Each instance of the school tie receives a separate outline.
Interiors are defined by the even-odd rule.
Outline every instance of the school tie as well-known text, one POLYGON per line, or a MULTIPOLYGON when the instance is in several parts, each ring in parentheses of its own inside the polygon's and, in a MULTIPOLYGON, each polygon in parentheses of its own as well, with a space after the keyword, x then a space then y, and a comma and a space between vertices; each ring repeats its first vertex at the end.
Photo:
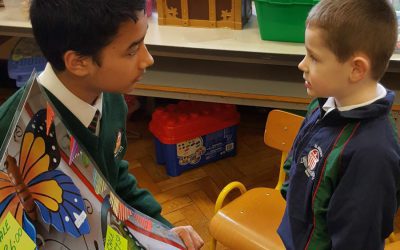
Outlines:
POLYGON ((96 110, 95 114, 91 122, 88 127, 89 130, 94 134, 96 134, 97 125, 99 118, 100 113, 99 110, 96 110))

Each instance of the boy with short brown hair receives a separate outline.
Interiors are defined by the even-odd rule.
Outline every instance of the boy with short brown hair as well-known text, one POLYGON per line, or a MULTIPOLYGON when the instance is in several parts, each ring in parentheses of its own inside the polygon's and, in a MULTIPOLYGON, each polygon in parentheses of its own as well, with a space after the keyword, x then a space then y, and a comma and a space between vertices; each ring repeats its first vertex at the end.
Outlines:
POLYGON ((397 40, 397 22, 393 7, 385 0, 321 0, 310 12, 306 23, 305 44, 307 52, 299 67, 303 74, 308 95, 318 97, 309 105, 309 111, 296 139, 284 168, 289 172, 289 178, 281 191, 287 202, 285 213, 278 231, 287 249, 383 249, 385 239, 393 230, 393 221, 399 203, 400 177, 400 150, 397 133, 390 113, 394 98, 394 92, 383 87, 379 82, 387 68, 397 40))

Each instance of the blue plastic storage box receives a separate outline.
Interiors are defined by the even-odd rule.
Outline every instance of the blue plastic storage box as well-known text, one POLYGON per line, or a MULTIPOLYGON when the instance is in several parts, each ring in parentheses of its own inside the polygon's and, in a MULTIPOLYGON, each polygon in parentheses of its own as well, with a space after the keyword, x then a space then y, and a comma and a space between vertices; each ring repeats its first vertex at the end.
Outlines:
POLYGON ((153 113, 149 128, 153 134, 155 143, 157 163, 166 165, 167 174, 171 176, 178 176, 184 171, 190 169, 236 154, 236 132, 240 117, 234 105, 187 101, 182 101, 177 104, 169 105, 165 108, 159 108, 153 113))

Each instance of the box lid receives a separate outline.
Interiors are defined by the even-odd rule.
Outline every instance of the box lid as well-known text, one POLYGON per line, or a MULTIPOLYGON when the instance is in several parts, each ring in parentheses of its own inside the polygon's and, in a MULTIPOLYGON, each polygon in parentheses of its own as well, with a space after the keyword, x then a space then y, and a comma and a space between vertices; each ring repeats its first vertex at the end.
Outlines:
POLYGON ((174 144, 212 133, 225 128, 239 124, 240 115, 236 110, 236 105, 189 101, 182 101, 177 104, 171 104, 164 108, 157 108, 152 115, 152 119, 150 123, 149 128, 155 137, 165 144, 174 144))
POLYGON ((281 5, 285 5, 300 4, 313 5, 319 2, 319 0, 255 0, 258 2, 265 2, 270 4, 281 5))

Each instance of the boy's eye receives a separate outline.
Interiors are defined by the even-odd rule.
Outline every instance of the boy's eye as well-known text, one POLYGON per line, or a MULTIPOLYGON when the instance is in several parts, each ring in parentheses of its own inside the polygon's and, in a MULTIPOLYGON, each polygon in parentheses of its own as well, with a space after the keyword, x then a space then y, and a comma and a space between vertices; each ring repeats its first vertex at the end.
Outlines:
POLYGON ((130 56, 132 56, 136 55, 137 52, 139 48, 139 45, 137 45, 129 49, 127 54, 130 56))
POLYGON ((318 60, 311 54, 309 56, 312 61, 315 62, 318 60))
POLYGON ((138 48, 134 48, 130 50, 129 49, 128 54, 129 56, 133 56, 136 55, 138 48))

